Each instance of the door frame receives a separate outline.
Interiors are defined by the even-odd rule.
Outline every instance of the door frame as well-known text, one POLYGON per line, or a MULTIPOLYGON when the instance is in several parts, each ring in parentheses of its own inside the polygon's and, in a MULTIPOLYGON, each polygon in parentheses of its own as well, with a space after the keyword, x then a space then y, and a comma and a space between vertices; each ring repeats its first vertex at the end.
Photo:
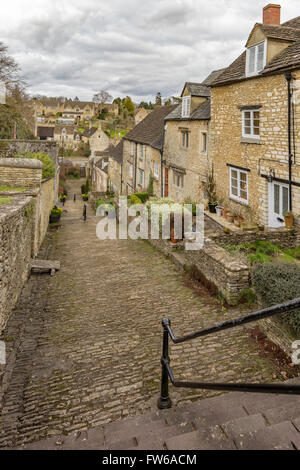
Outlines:
POLYGON ((282 202, 282 187, 283 187, 287 188, 288 192, 288 209, 289 207, 289 186, 287 183, 283 183, 275 180, 273 181, 268 183, 268 223, 270 228, 279 228, 284 226, 285 224, 284 222, 282 202), (281 214, 277 215, 274 211, 274 191, 275 185, 279 185, 280 189, 279 201, 281 214), (281 221, 277 219, 282 219, 282 221, 281 221))

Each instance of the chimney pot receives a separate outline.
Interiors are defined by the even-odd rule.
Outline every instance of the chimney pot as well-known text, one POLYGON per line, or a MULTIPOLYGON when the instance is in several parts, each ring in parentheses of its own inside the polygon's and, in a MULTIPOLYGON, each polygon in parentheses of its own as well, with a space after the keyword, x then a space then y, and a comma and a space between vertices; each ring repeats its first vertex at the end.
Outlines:
POLYGON ((270 25, 280 25, 281 21, 281 5, 277 4, 269 4, 263 8, 263 24, 270 25))

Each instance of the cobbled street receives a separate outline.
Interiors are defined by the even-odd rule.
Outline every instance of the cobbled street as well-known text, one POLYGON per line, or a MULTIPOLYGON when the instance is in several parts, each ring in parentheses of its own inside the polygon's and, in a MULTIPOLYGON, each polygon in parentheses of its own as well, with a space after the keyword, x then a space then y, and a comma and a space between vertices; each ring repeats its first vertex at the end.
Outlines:
MULTIPOLYGON (((185 334, 239 314, 238 310, 222 311, 222 306, 208 295, 199 296, 196 291, 187 285, 186 278, 171 262, 144 241, 99 241, 96 236, 96 225, 98 220, 89 208, 87 222, 81 219, 83 204, 79 197, 81 181, 74 180, 69 185, 69 199, 66 204, 61 228, 49 231, 39 256, 43 259, 60 260, 62 269, 54 276, 44 275, 32 275, 6 328, 4 337, 8 350, 8 361, 3 373, 1 395, 0 447, 12 447, 77 430, 90 428, 155 409, 160 387, 160 362, 162 338, 161 320, 165 316, 169 316, 176 334, 185 334), (72 202, 74 191, 78 194, 76 203, 72 202)), ((171 345, 171 360, 174 373, 177 379, 194 379, 254 381, 271 381, 274 373, 273 365, 266 359, 262 359, 249 339, 249 331, 239 328, 181 345, 171 345)), ((175 390, 169 387, 174 404, 211 396, 213 393, 190 390, 175 390)))

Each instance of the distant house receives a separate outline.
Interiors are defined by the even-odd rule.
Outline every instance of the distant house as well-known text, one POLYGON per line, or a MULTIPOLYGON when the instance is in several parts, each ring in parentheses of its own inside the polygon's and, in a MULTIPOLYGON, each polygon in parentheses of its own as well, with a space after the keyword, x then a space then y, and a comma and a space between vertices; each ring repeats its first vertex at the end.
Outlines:
POLYGON ((122 171, 123 149, 123 140, 117 146, 111 145, 104 151, 96 151, 94 157, 90 158, 92 165, 91 177, 93 190, 97 192, 104 192, 109 189, 117 194, 122 194, 122 171))
POLYGON ((60 146, 67 148, 76 150, 78 148, 81 141, 81 134, 75 130, 75 126, 69 125, 55 125, 54 130, 54 140, 58 142, 60 146))
POLYGON ((49 117, 54 116, 59 114, 62 118, 71 118, 77 121, 83 119, 90 120, 95 116, 97 111, 95 103, 91 102, 63 99, 64 98, 49 97, 38 99, 34 99, 33 101, 35 113, 36 118, 44 116, 49 117))
POLYGON ((54 140, 54 127, 42 126, 38 126, 37 129, 37 136, 39 139, 40 140, 54 140))
POLYGON ((106 110, 108 114, 112 114, 116 116, 119 114, 119 108, 117 104, 111 104, 101 103, 97 105, 96 104, 97 113, 100 114, 104 111, 102 110, 106 110))
POLYGON ((101 124, 99 124, 98 127, 91 127, 83 132, 82 137, 83 142, 88 143, 89 143, 91 151, 91 155, 94 156, 96 151, 102 151, 106 150, 109 146, 110 144, 110 140, 106 133, 102 130, 101 124))
POLYGON ((0 81, 0 104, 6 104, 6 86, 4 82, 0 81))
POLYGON ((153 179, 154 195, 161 196, 162 152, 163 147, 165 119, 177 106, 163 106, 155 109, 149 114, 124 137, 123 152, 123 175, 124 185, 123 192, 130 194, 136 192, 143 192, 148 190, 151 176, 153 179))

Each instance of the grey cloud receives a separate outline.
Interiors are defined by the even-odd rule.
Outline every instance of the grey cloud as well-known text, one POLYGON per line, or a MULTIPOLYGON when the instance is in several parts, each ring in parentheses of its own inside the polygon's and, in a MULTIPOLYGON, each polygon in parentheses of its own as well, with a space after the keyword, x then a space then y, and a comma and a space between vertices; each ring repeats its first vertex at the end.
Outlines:
MULTIPOLYGON (((131 95, 136 101, 154 99, 156 92, 160 91, 165 96, 180 94, 185 81, 201 81, 214 69, 229 65, 242 51, 251 28, 257 21, 261 21, 262 8, 268 1, 244 2, 237 0, 154 0, 111 0, 107 2, 103 0, 39 0, 40 11, 30 6, 38 0, 16 0, 4 7, 0 19, 0 27, 3 32, 3 39, 8 44, 10 53, 15 56, 21 67, 32 92, 53 95, 79 96, 83 99, 90 99, 96 90, 106 89, 115 96, 131 95), (14 3, 18 3, 19 14, 12 14, 16 8, 14 3), (5 15, 6 11, 14 20, 9 22, 5 15)), ((281 0, 283 19, 287 20, 299 14, 298 0, 281 0)))

